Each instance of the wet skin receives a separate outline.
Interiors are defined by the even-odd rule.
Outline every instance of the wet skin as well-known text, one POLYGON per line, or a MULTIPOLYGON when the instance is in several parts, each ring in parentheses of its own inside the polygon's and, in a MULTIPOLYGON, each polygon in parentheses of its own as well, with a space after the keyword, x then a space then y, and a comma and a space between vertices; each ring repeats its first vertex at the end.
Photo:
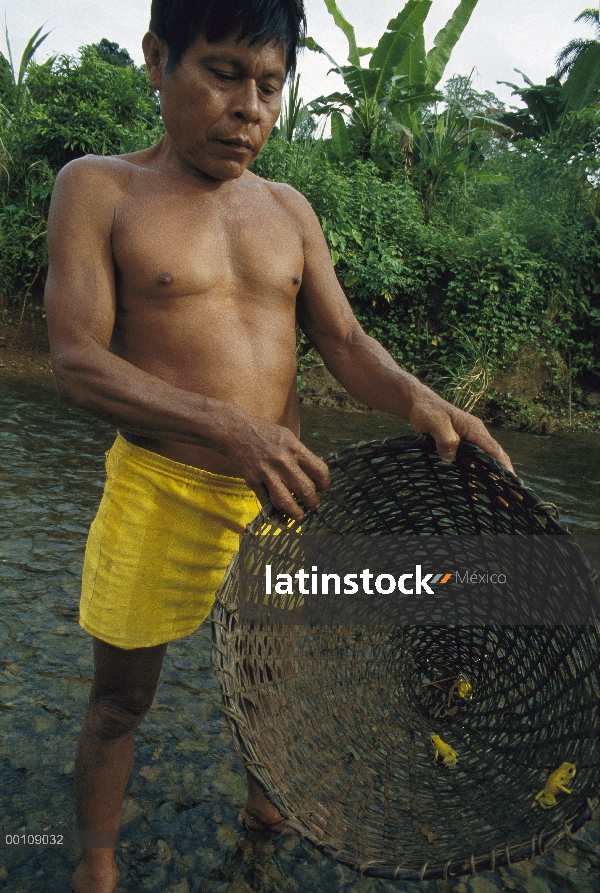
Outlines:
MULTIPOLYGON (((247 171, 278 119, 285 74, 285 53, 280 45, 253 46, 230 38, 211 45, 200 37, 172 72, 167 71, 168 47, 153 34, 145 35, 144 49, 151 82, 160 92, 166 134, 155 147, 122 157, 80 159, 65 167, 57 179, 49 220, 49 269, 46 305, 53 360, 60 391, 80 406, 122 428, 142 446, 176 460, 219 473, 242 477, 264 502, 269 496, 277 507, 300 519, 303 506, 314 507, 329 481, 326 465, 300 443, 296 391, 295 340, 298 321, 332 372, 359 401, 409 419, 418 432, 433 434, 441 457, 451 461, 461 436, 473 441, 501 460, 510 461, 478 420, 448 404, 397 366, 383 348, 360 329, 337 281, 320 225, 305 198, 286 185, 267 183, 247 171)), ((83 828, 117 828, 133 754, 133 733, 152 702, 166 646, 124 652, 96 639, 94 681, 77 754, 76 785, 79 825, 83 828)), ((76 893, 102 893, 115 888, 116 872, 112 851, 88 849, 73 879, 76 893)), ((253 782, 249 782, 249 812, 269 822, 282 818, 253 782)))

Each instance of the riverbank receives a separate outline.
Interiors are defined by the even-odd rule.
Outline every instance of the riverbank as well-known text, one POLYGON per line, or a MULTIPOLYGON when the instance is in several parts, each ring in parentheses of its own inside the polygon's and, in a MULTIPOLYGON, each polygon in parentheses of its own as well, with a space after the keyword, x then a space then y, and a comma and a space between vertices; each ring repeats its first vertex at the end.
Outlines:
POLYGON ((8 378, 12 377, 49 380, 53 377, 45 319, 40 315, 23 314, 2 310, 0 314, 0 377, 8 378))
MULTIPOLYGON (((488 423, 500 425, 505 428, 543 434, 561 434, 573 431, 600 433, 600 391, 588 391, 581 394, 579 402, 572 399, 570 410, 565 382, 557 382, 556 370, 532 351, 520 356, 517 362, 497 375, 484 398, 475 406, 474 413, 488 423)), ((45 320, 40 313, 17 313, 2 309, 0 313, 0 377, 51 380, 53 375, 45 320)), ((369 412, 368 408, 355 401, 332 376, 317 356, 299 375, 299 398, 301 405, 318 406, 349 412, 369 412)))
MULTIPOLYGON (((589 390, 577 395, 579 403, 572 394, 569 402, 568 374, 540 354, 530 350, 522 353, 498 372, 472 412, 489 424, 536 434, 561 434, 575 432, 600 433, 600 391, 589 390)), ((369 412, 368 408, 355 401, 326 369, 318 356, 299 376, 299 398, 301 404, 325 407, 338 410, 369 412)))

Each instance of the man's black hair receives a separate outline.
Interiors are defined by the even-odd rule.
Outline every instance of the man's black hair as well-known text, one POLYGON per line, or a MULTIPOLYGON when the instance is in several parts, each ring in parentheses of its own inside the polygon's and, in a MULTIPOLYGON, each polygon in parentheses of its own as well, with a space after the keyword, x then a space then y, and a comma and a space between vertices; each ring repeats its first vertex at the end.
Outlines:
POLYGON ((218 42, 234 34, 238 40, 248 39, 251 45, 261 45, 275 42, 286 47, 286 72, 293 75, 296 67, 297 49, 305 33, 306 21, 303 0, 152 0, 150 30, 166 42, 169 49, 167 69, 172 71, 179 63, 186 50, 201 36, 209 43, 218 42))

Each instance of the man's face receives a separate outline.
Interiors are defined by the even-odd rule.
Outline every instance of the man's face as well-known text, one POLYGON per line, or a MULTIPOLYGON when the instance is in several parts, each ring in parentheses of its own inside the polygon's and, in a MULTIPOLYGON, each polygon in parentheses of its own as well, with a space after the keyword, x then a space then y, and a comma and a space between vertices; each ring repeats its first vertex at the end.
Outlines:
POLYGON ((154 63, 151 52, 146 54, 151 82, 160 91, 162 117, 172 145, 183 161, 197 171, 217 180, 230 180, 240 176, 261 151, 280 113, 282 91, 286 76, 285 47, 274 43, 250 46, 246 39, 238 43, 233 36, 217 43, 209 43, 201 36, 186 52, 173 72, 166 72, 167 49, 165 44, 152 35, 146 35, 144 46, 146 51, 149 37, 155 40, 154 63))

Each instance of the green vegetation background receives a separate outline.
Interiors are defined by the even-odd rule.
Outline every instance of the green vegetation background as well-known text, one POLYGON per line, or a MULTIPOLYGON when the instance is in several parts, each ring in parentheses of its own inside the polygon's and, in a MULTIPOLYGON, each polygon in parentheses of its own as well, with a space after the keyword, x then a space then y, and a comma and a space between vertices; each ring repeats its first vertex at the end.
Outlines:
MULTIPOLYGON (((477 95, 467 78, 456 78, 446 83, 445 102, 422 107, 417 134, 405 128, 377 127, 367 137, 332 117, 333 141, 315 138, 315 119, 306 111, 288 126, 298 84, 289 91, 287 123, 270 140, 253 168, 261 177, 288 182, 307 196, 320 218, 339 278, 360 321, 402 364, 469 409, 487 407, 488 417, 531 428, 544 412, 565 413, 568 399, 583 406, 588 392, 600 390, 600 248, 599 237, 600 115, 595 96, 590 106, 571 113, 558 130, 540 124, 527 107, 528 140, 513 122, 510 134, 500 126, 502 106, 493 95, 477 95), (526 374, 528 368, 544 369, 544 394, 529 400, 498 384, 518 366, 526 374), (491 108, 496 125, 487 127, 491 108)), ((31 60, 19 84, 9 60, 0 54, 0 294, 5 308, 40 310, 47 262, 45 235, 49 201, 56 173, 67 162, 86 153, 107 154, 129 152, 153 144, 162 133, 157 100, 143 70, 136 68, 125 51, 106 41, 82 49, 78 58, 60 57, 38 65, 31 60)), ((300 344, 301 370, 310 360, 310 345, 300 344)), ((590 412, 586 426, 600 429, 600 412, 590 412)))

